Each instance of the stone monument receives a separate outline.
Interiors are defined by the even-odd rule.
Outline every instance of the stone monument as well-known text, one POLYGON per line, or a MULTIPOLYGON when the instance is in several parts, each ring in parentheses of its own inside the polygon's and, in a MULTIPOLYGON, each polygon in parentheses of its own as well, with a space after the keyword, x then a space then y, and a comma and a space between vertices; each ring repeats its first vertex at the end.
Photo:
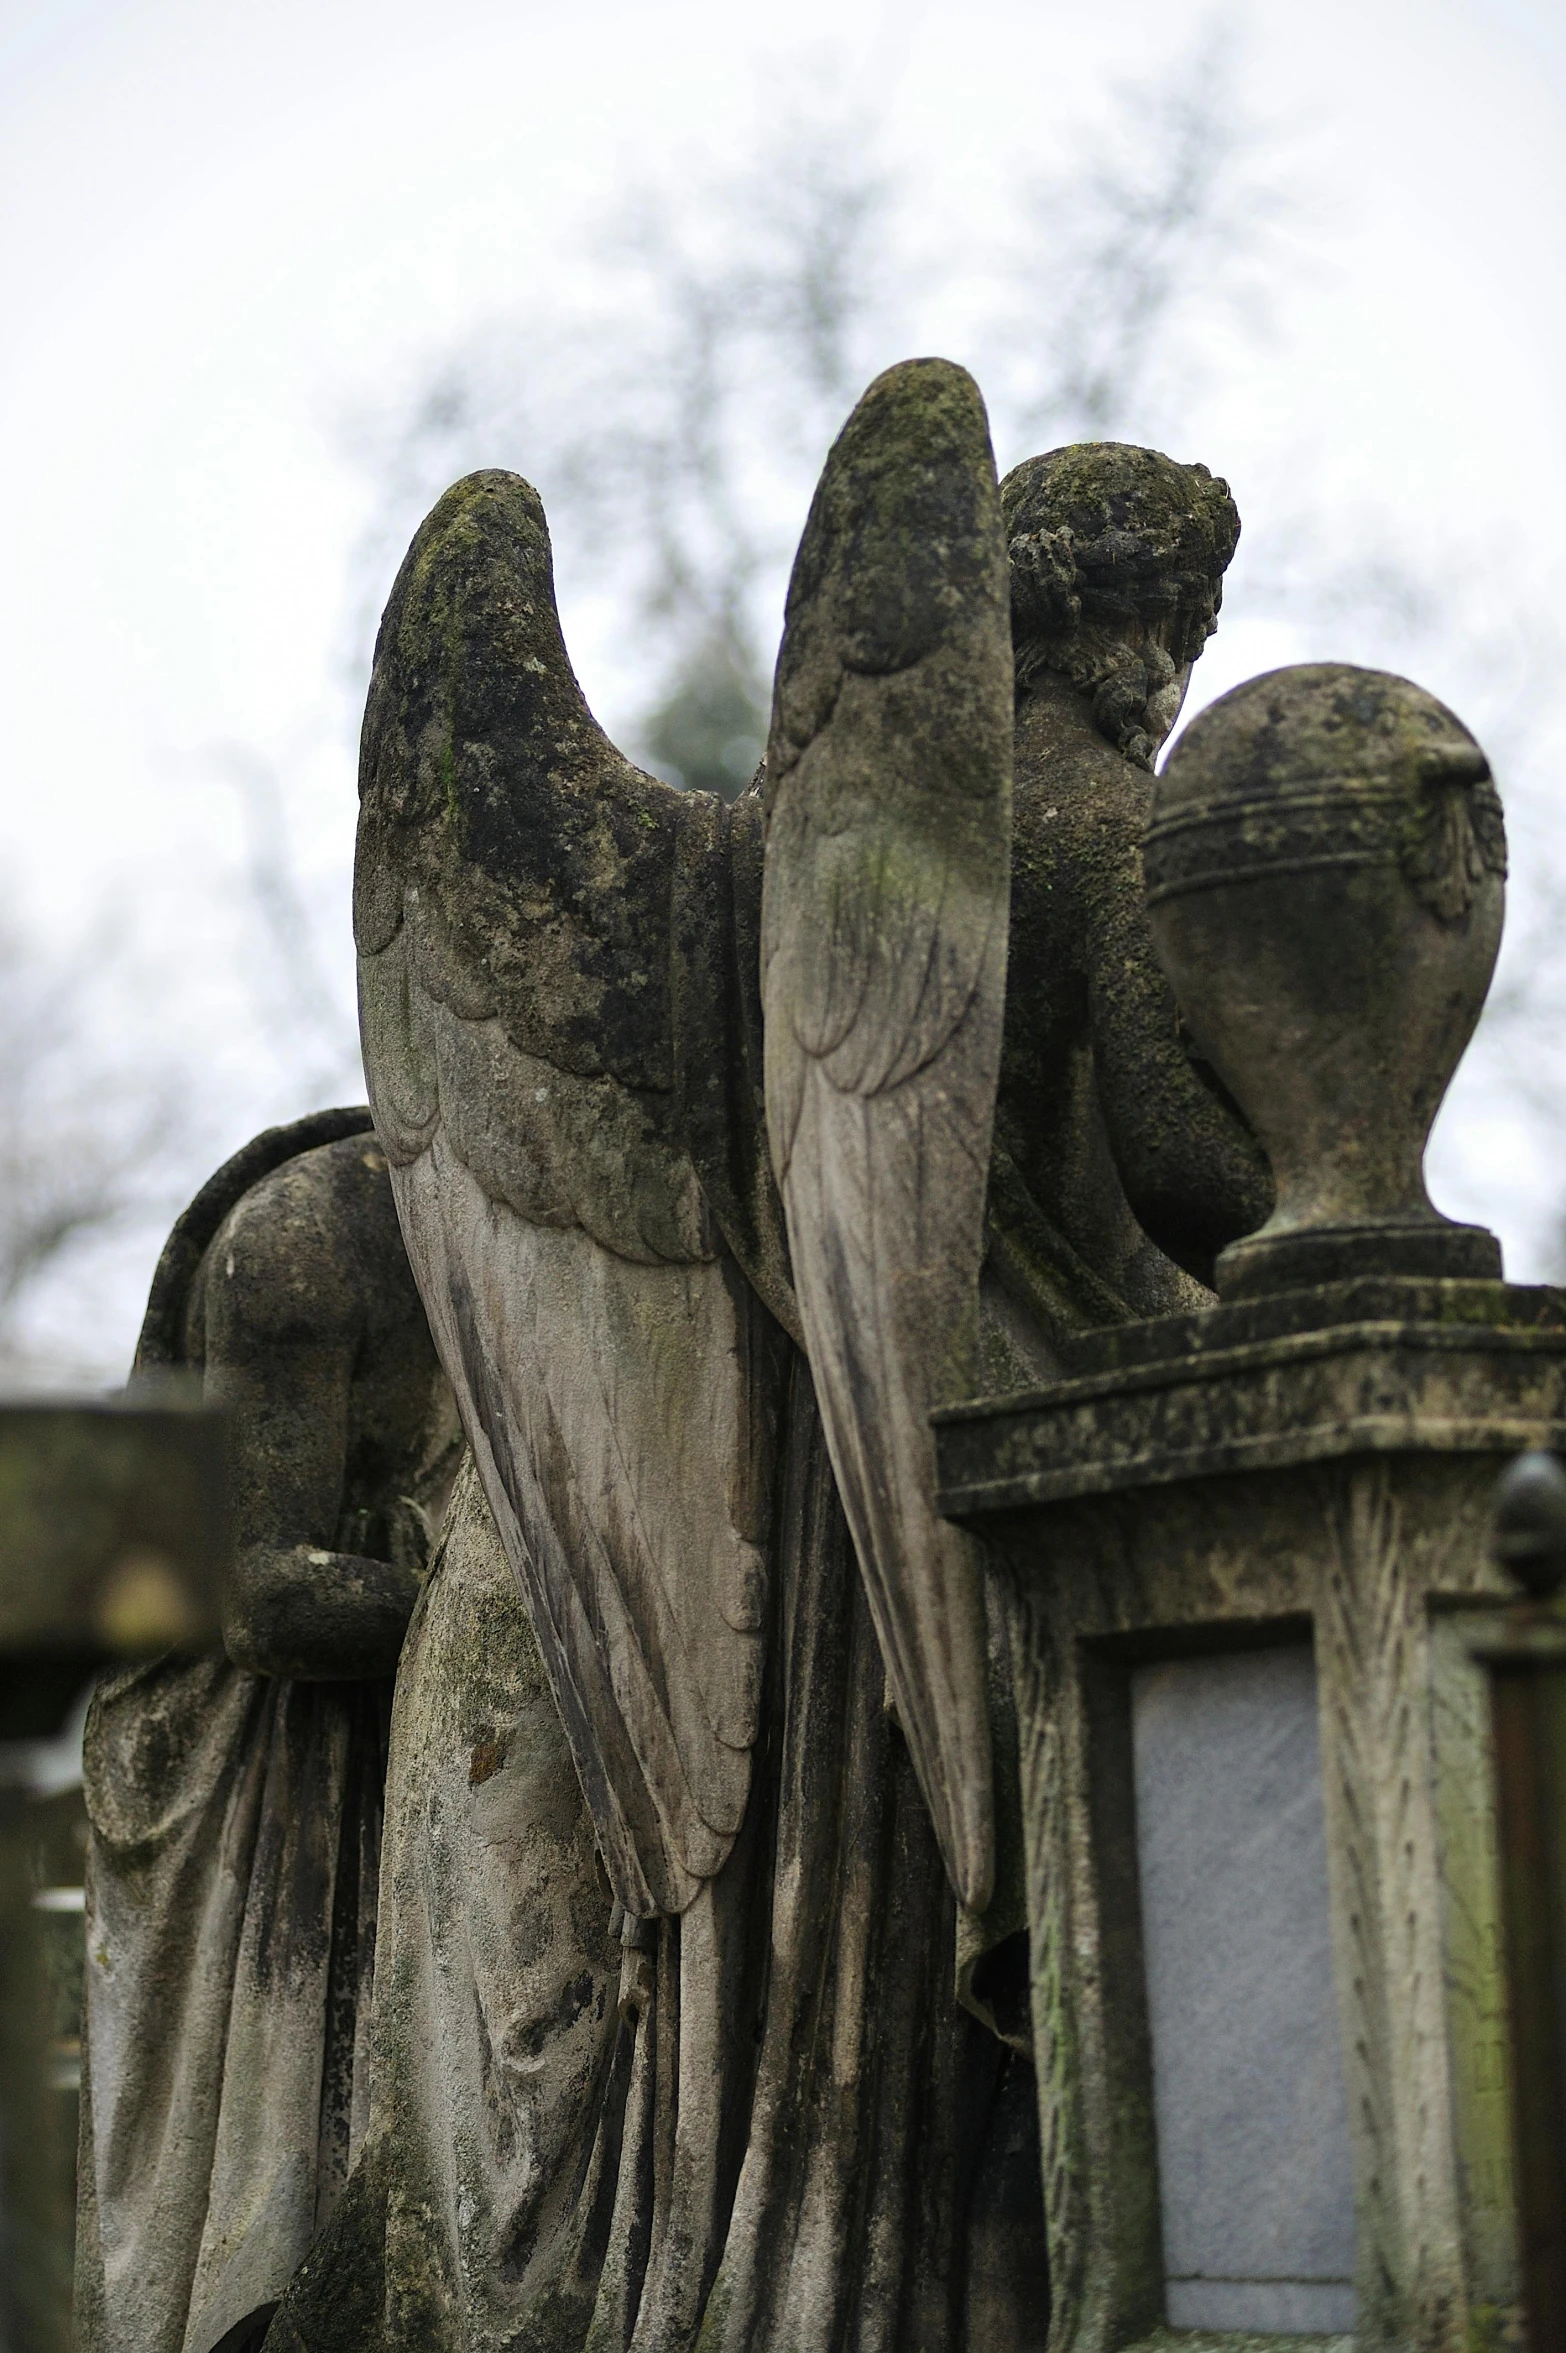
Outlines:
POLYGON ((82 1761, 90 1826, 75 2327, 81 2353, 239 2353, 258 2345, 289 2278, 337 2199, 363 2124, 386 1724, 398 1647, 460 1452, 460 1433, 402 1248, 383 1159, 362 1109, 321 1114, 260 1136, 214 1175, 176 1226, 159 1263, 138 1347, 131 1399, 190 1393, 225 1412, 234 1562, 222 1585, 222 1645, 155 1655, 111 1671, 96 1687, 82 1761))
POLYGON ((767 2353, 1043 2346, 1049 2318, 1006 1620, 979 1543, 937 1515, 931 1403, 1049 1367, 1070 1330, 1201 1303, 1215 1252, 1267 1215, 1271 1183, 1246 1126, 1188 1051, 1139 900, 1152 760, 1213 622, 1238 523, 1223 483, 1151 452, 1109 444, 1036 458, 997 486, 981 399, 961 369, 922 360, 872 384, 830 454, 793 570, 765 773, 732 808, 638 772, 595 726, 560 640, 541 503, 516 476, 480 473, 448 491, 414 540, 384 618, 365 723, 356 904, 366 1069, 413 1265, 473 1450, 402 1658, 391 1739, 368 2133, 353 2179, 272 2325, 271 2351, 604 2346, 767 2353))
POLYGON ((1055 2348, 1112 2348, 1168 2324, 1208 2331, 1354 2333, 1356 2344, 1442 2348, 1488 2341, 1515 2321, 1517 2287, 1488 1769, 1471 1635, 1505 1584, 1489 1557, 1488 1524, 1497 1472, 1516 1450, 1566 1438, 1566 1308, 1555 1292, 1504 1285, 1494 1237, 1440 1218, 1423 1189, 1424 1139, 1483 1001, 1500 934, 1504 839, 1487 761, 1451 713, 1406 682, 1340 665, 1278 672, 1232 692, 1193 723, 1160 780, 1144 853, 1153 930, 1199 1048, 1270 1148, 1279 1194, 1269 1222, 1217 1258, 1218 1306, 1077 1339, 1063 1382, 946 1415, 939 1442, 945 1508, 985 1535, 1018 1607, 1033 2006, 1046 2157, 1055 2348))
MULTIPOLYGON (((926 359, 878 378, 831 449, 793 567, 764 770, 733 807, 638 771, 597 728, 561 640, 542 504, 519 477, 488 471, 453 486, 417 533, 386 608, 365 719, 355 903, 366 1074, 408 1263, 470 1447, 401 1649, 387 1763, 373 2002, 352 2008, 351 2174, 309 2175, 316 2233, 268 2328, 271 2353, 1108 2353, 1160 2327, 1455 2348, 1501 2325, 1514 2294, 1476 1672, 1446 1617, 1491 1593, 1483 1517, 1494 1461, 1560 1426, 1566 1323, 1554 1295, 1504 1286, 1492 1238, 1438 1217, 1419 1173, 1427 1128, 1479 1007, 1499 933, 1502 830, 1483 755, 1449 714, 1403 682, 1339 668, 1280 674, 1225 698, 1152 778, 1218 606, 1239 518, 1208 470, 1114 443, 1047 452, 997 482, 981 398, 963 370, 926 359)), ((206 2148, 214 2212, 186 2353, 242 2344, 310 2234, 292 2173, 283 2230, 254 2236, 206 2148)), ((402 1621, 313 1669, 307 1646, 252 1648, 242 1610, 217 1677, 384 1668, 402 1621)), ((255 2145, 316 2165, 302 2104, 255 2145)), ((136 1779, 99 1736, 103 1822, 136 1779)), ((428 1339, 410 1311, 402 1343, 428 1380, 428 1339)), ((125 2122, 176 2113, 155 2086, 125 2122)), ((274 1401, 308 1423, 309 1384, 274 1401)), ((280 1460, 249 1492, 291 1492, 280 1460)))

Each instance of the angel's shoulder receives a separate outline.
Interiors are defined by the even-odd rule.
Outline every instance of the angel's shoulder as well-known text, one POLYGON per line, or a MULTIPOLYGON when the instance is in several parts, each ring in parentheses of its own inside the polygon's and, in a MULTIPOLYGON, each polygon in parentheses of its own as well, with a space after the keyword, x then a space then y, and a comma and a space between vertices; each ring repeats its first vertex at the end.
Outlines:
POLYGON ((252 1185, 228 1213, 206 1253, 202 1290, 209 1341, 222 1339, 230 1347, 354 1339, 368 1330, 419 1313, 417 1293, 400 1234, 385 1156, 373 1135, 361 1133, 295 1155, 252 1185))

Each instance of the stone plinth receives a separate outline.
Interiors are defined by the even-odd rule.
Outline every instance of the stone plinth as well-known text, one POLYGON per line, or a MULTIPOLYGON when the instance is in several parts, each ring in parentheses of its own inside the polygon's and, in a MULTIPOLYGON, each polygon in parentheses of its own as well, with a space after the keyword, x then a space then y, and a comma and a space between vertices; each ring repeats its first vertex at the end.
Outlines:
POLYGON ((1359 2345, 1456 2349, 1504 2325, 1516 2292, 1484 1716, 1464 1637, 1504 1586, 1487 1557, 1488 1514, 1498 1470, 1522 1446, 1566 1443, 1566 1311, 1556 1294, 1480 1282, 1371 1279, 1093 1335, 1075 1342, 1067 1379, 1035 1393, 954 1409, 937 1422, 944 1509, 981 1532, 1007 1573, 1021 1735, 1036 2038, 1053 2292, 1052 2353, 1109 2353, 1166 2323, 1277 2334, 1355 2332, 1359 2345), (1333 2224, 1347 2130, 1353 2230, 1333 2224), (1315 1688, 1316 1750, 1301 1732, 1301 1678, 1315 1688), (1312 2011, 1336 2009, 1337 2077, 1312 2011))

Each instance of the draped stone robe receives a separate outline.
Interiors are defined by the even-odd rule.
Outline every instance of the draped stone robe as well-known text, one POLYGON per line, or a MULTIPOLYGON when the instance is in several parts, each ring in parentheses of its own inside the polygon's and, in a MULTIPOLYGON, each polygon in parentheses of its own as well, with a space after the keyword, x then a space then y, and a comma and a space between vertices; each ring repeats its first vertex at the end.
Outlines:
MULTIPOLYGON (((108 1673, 93 1695, 84 1740, 84 1789, 90 1824, 75 2337, 85 2353, 234 2353, 258 2343, 296 2265, 332 2211, 369 2116, 368 2039, 391 1678, 315 1681, 249 1671, 219 1653, 191 1660, 168 1657, 108 1673)), ((214 1177, 176 1227, 158 1267, 134 1376, 151 1387, 175 1373, 195 1378, 208 1354, 203 1285, 237 1213, 249 1216, 240 1255, 273 1294, 301 1285, 307 1325, 341 1303, 398 1242, 394 1226, 363 1253, 341 1224, 386 1177, 363 1109, 319 1115, 258 1138, 214 1177)), ((403 1443, 354 1459, 360 1416, 348 1402, 336 1551, 315 1554, 322 1578, 341 1577, 383 1538, 387 1514, 439 1516, 456 1464, 455 1416, 427 1342, 409 1348, 397 1310, 420 1314, 404 1264, 391 1318, 392 1385, 413 1390, 403 1443)))
POLYGON ((766 1723, 745 1831, 725 1868, 681 1918, 628 1930, 616 1914, 535 1644, 474 1472, 465 1473, 404 1654, 393 1724, 367 2142, 341 2208, 308 2260, 267 2340, 271 2349, 589 2347, 1042 2346, 1048 2315, 1032 2064, 956 2001, 956 1912, 901 1736, 885 1705, 885 1677, 801 1358, 788 1377, 766 1723))

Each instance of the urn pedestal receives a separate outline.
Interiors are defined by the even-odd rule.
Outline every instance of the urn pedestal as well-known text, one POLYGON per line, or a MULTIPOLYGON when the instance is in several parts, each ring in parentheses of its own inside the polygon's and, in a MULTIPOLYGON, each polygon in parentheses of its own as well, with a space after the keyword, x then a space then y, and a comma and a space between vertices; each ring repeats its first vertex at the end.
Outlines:
POLYGON ((1520 1448, 1566 1444, 1566 1311, 1558 1294, 1483 1281, 1384 1277, 1333 1283, 1079 1338, 1059 1384, 938 1417, 942 1508, 984 1537, 1010 1596, 1031 1935, 1032 1995, 1052 2284, 1051 2353, 1110 2353, 1174 2324, 1211 2336, 1353 2336, 1356 2345, 1452 2349, 1505 2341, 1514 2319, 1517 2274, 1486 1704, 1471 1645, 1506 1592, 1487 1545, 1496 1476, 1520 1448))

